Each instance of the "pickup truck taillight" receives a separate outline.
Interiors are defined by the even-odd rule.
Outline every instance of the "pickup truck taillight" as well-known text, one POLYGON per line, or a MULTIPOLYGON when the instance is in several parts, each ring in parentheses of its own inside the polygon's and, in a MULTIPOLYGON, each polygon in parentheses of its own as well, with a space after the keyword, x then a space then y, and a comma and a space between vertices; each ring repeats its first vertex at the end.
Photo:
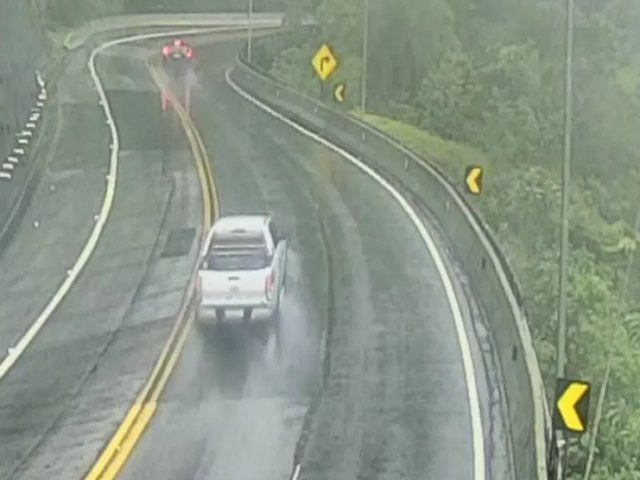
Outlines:
POLYGON ((273 287, 274 281, 274 276, 272 271, 265 279, 265 294, 267 298, 271 298, 271 291, 273 287))
POLYGON ((198 274, 196 278, 195 290, 196 296, 198 296, 199 297, 202 291, 202 280, 199 274, 198 274))

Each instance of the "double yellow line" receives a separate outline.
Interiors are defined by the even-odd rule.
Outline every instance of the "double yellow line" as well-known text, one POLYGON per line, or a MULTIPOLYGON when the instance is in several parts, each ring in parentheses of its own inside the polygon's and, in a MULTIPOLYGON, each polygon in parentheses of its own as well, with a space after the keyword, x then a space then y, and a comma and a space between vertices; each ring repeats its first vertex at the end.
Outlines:
MULTIPOLYGON (((116 477, 129 457, 157 408, 159 398, 176 364, 194 320, 193 308, 191 308, 194 279, 197 268, 197 263, 177 320, 158 358, 146 383, 115 433, 85 478, 85 480, 110 480, 116 477)), ((211 168, 207 153, 199 133, 189 115, 170 91, 168 78, 147 58, 147 67, 154 81, 161 90, 167 93, 168 98, 179 118, 188 140, 195 162, 201 189, 203 205, 203 236, 207 233, 213 222, 219 215, 219 205, 211 168)))

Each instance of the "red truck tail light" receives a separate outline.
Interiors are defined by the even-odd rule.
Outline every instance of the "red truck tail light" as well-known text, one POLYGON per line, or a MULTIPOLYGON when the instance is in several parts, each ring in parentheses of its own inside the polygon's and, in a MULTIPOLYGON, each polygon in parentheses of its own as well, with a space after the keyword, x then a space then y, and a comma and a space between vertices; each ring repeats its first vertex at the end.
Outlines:
POLYGON ((274 281, 274 276, 272 271, 265 279, 265 294, 267 298, 271 298, 271 291, 273 287, 274 281))
POLYGON ((202 291, 202 280, 199 274, 198 274, 196 278, 195 291, 197 296, 201 296, 200 295, 202 291))
POLYGON ((170 47, 166 45, 164 47, 163 45, 162 52, 163 56, 168 56, 170 52, 170 47))
POLYGON ((191 48, 187 48, 186 50, 186 54, 187 58, 192 58, 193 54, 193 50, 191 48))

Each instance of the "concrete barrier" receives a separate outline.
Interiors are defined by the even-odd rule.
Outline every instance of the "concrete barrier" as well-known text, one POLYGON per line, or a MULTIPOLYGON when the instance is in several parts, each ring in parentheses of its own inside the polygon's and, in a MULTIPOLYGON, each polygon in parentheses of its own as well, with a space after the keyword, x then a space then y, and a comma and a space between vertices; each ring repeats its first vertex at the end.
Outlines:
MULTIPOLYGON (((2 199, 4 208, 0 209, 0 254, 9 243, 39 183, 44 162, 44 155, 40 155, 45 105, 47 100, 45 82, 40 72, 36 71, 34 76, 39 89, 33 93, 31 114, 15 135, 11 151, 4 155, 4 162, 0 164, 0 178, 4 181, 0 185, 0 199, 2 199)), ((57 74, 56 70, 51 70, 53 79, 57 74)))
POLYGON ((306 96, 281 83, 239 59, 231 74, 232 79, 243 88, 266 103, 363 159, 371 166, 385 172, 421 198, 428 207, 452 246, 455 254, 469 278, 475 296, 485 310, 490 327, 496 355, 499 359, 513 451, 514 470, 518 480, 539 480, 557 477, 557 451, 539 367, 523 307, 519 287, 505 256, 501 252, 486 224, 466 202, 464 197, 439 169, 405 146, 376 129, 351 116, 339 112, 316 100, 306 96))
MULTIPOLYGON (((150 14, 111 16, 91 21, 79 28, 67 34, 63 43, 64 49, 73 50, 84 45, 91 37, 103 33, 140 27, 149 28, 194 27, 248 27, 248 15, 243 13, 218 13, 216 14, 150 14)), ((282 24, 284 17, 283 13, 261 13, 252 15, 252 26, 257 27, 275 27, 282 24)))
MULTIPOLYGON (((28 6, 26 2, 0 2, 0 160, 4 159, 10 152, 14 145, 15 134, 22 129, 24 118, 41 88, 35 75, 36 70, 46 67, 48 60, 46 39, 41 36, 37 26, 30 15, 28 6)), ((0 205, 0 215, 7 203, 3 202, 0 205)))
MULTIPOLYGON (((14 24, 13 28, 19 30, 21 36, 11 36, 12 28, 0 30, 0 39, 21 44, 21 48, 9 49, 9 53, 20 56, 18 62, 25 62, 25 66, 6 74, 9 81, 3 82, 10 86, 15 81, 15 87, 8 92, 0 90, 0 105, 4 94, 8 93, 20 101, 16 106, 9 101, 5 110, 0 109, 0 126, 4 115, 10 112, 16 116, 11 123, 10 135, 0 136, 0 161, 15 167, 0 168, 0 250, 0 254, 10 241, 40 181, 45 161, 45 155, 40 154, 42 150, 42 138, 46 122, 54 121, 45 114, 50 108, 51 99, 55 97, 57 79, 66 63, 65 58, 57 58, 52 54, 51 46, 45 38, 38 38, 40 30, 37 25, 33 25, 26 11, 13 11, 10 16, 4 8, 25 8, 27 4, 23 2, 6 2, 0 8, 0 26, 4 21, 14 24), (29 71, 19 75, 28 66, 29 71), (31 45, 30 50, 22 51, 31 45), (25 81, 32 77, 34 81, 25 81)), ((4 75, 0 68, 0 79, 4 75)), ((6 65, 13 65, 9 60, 6 65)))

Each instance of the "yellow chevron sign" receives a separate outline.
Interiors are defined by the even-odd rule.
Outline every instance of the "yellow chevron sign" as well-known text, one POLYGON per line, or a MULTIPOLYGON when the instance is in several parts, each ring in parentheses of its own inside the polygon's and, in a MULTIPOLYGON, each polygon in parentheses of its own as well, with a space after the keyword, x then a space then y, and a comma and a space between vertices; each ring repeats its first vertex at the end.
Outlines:
POLYGON ((346 87, 345 83, 340 83, 335 86, 334 91, 334 96, 335 100, 339 103, 343 103, 345 101, 346 93, 346 87))
POLYGON ((577 380, 559 379, 557 381, 554 421, 555 427, 569 432, 578 433, 584 433, 587 428, 590 387, 589 383, 577 380))
POLYGON ((482 187, 483 167, 473 165, 466 168, 465 177, 465 184, 468 192, 478 196, 482 192, 482 187))

